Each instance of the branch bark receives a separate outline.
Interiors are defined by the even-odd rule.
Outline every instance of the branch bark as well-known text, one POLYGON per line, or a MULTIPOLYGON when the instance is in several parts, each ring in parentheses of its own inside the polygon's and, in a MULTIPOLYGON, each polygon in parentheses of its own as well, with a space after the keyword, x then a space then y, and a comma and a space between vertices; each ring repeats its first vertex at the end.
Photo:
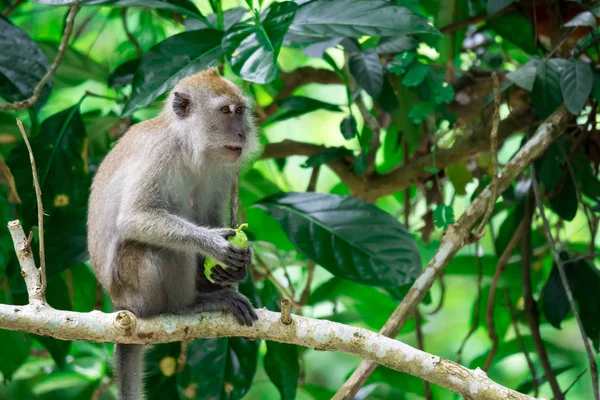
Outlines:
POLYGON ((62 340, 81 340, 97 342, 140 344, 152 344, 195 339, 229 336, 269 340, 300 345, 320 350, 339 351, 371 360, 395 370, 411 374, 446 388, 467 398, 488 399, 506 399, 525 400, 534 398, 506 388, 494 382, 480 369, 471 370, 453 362, 424 352, 400 342, 367 330, 324 320, 319 320, 293 315, 289 326, 281 322, 281 314, 262 309, 256 310, 259 318, 253 327, 240 326, 230 314, 217 313, 177 316, 163 316, 147 319, 138 319, 131 312, 123 311, 108 314, 97 311, 86 313, 57 310, 45 304, 32 304, 24 306, 0 305, 0 329, 28 332, 52 337, 62 340))
MULTIPOLYGON (((449 227, 444 236, 437 252, 426 268, 413 285, 403 300, 387 321, 380 333, 386 336, 395 337, 435 281, 441 274, 448 263, 463 246, 469 242, 477 222, 483 217, 492 194, 489 184, 472 203, 455 224, 449 227)), ((563 105, 541 124, 534 135, 519 151, 498 175, 497 183, 497 193, 501 194, 532 161, 543 153, 553 140, 561 134, 572 117, 563 105)), ((333 398, 337 400, 342 399, 351 399, 368 378, 377 365, 373 361, 364 360, 339 390, 333 398)))

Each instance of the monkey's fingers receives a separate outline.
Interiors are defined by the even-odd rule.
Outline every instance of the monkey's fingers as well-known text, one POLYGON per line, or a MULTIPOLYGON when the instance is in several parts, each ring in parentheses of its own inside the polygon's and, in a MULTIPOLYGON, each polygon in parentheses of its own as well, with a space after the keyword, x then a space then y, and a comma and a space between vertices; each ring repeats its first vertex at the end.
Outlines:
POLYGON ((252 326, 254 321, 258 319, 258 317, 252 305, 248 299, 241 295, 239 295, 232 299, 232 312, 234 316, 240 324, 248 326, 252 326))
POLYGON ((229 269, 231 268, 224 269, 219 266, 215 266, 211 271, 211 279, 216 283, 223 284, 236 283, 241 281, 246 278, 247 273, 245 268, 237 270, 229 269))

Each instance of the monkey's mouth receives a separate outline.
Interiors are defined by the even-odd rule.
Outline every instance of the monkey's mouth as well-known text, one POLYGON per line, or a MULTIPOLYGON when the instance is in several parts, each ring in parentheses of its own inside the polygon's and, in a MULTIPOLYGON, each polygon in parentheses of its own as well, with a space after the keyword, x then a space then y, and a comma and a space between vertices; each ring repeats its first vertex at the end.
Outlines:
POLYGON ((229 150, 238 154, 241 154, 242 150, 242 147, 238 146, 231 146, 227 145, 226 144, 225 149, 229 150))

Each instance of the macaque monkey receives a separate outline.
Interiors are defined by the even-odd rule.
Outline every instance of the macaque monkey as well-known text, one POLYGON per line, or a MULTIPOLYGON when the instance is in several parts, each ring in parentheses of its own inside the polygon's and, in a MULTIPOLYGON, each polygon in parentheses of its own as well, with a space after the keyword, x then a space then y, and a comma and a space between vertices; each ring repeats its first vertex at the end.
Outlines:
MULTIPOLYGON (((236 284, 246 276, 246 267, 251 261, 251 250, 234 246, 227 239, 234 231, 223 226, 232 186, 240 168, 258 154, 260 147, 249 101, 233 83, 209 69, 183 79, 172 90, 161 113, 156 117, 131 127, 101 163, 92 183, 88 214, 88 246, 92 264, 97 278, 109 295, 116 309, 129 310, 142 319, 164 313, 177 314, 216 311, 231 312, 240 324, 250 326, 258 318, 249 300, 236 290, 236 284), (226 265, 226 269, 215 267, 211 276, 215 283, 210 283, 204 275, 203 263, 207 255, 226 265)), ((121 400, 142 400, 143 345, 117 344, 115 354, 121 400)))

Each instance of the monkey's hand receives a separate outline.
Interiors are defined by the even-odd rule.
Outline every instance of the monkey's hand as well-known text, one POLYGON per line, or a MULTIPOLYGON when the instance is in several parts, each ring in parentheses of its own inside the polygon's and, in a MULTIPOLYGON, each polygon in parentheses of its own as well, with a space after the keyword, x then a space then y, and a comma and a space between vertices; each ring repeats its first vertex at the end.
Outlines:
POLYGON ((221 266, 217 265, 211 269, 211 276, 210 276, 214 283, 224 285, 228 284, 232 284, 243 281, 247 274, 246 267, 236 270, 229 268, 224 270, 221 266))
POLYGON ((227 228, 213 229, 214 234, 208 249, 206 249, 210 256, 226 266, 229 269, 237 270, 244 269, 252 261, 252 252, 250 247, 246 248, 239 247, 234 245, 227 240, 227 238, 236 234, 235 230, 227 228))

